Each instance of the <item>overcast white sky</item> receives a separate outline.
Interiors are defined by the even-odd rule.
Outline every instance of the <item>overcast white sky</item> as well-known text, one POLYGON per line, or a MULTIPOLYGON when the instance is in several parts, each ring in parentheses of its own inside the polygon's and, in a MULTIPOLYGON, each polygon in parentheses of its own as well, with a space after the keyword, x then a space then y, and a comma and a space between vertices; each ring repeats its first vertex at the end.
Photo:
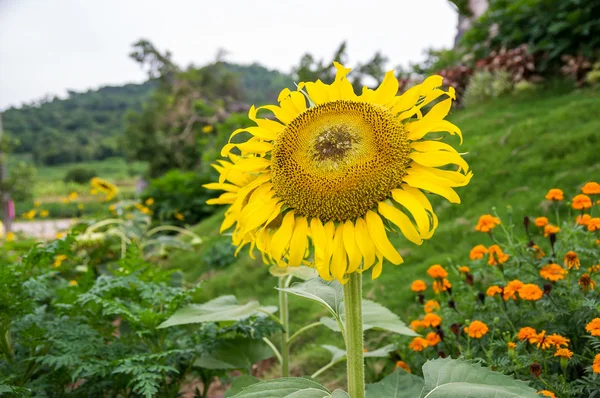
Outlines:
POLYGON ((342 40, 347 40, 351 66, 354 62, 368 60, 378 49, 390 58, 389 67, 423 59, 423 49, 430 47, 439 48, 452 46, 458 17, 447 0, 349 0, 341 1, 319 0, 197 0, 193 1, 173 0, 0 0, 0 110, 49 95, 65 95, 67 89, 80 91, 101 86, 145 81, 145 75, 128 56, 132 43, 141 38, 149 39, 161 50, 170 49, 176 63, 201 65, 213 60, 218 48, 229 50, 228 61, 243 63, 257 62, 288 73, 306 51, 328 60, 342 40))

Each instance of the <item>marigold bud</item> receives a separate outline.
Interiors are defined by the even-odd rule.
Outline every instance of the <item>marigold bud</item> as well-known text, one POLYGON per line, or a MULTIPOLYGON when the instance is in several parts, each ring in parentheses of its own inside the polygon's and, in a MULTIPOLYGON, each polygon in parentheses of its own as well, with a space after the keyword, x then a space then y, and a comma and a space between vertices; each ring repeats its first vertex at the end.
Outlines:
POLYGON ((482 292, 478 292, 478 295, 477 293, 478 299, 481 301, 482 305, 485 301, 485 294, 482 292))
POLYGON ((455 309, 456 307, 455 301, 452 299, 451 298, 448 302, 449 309, 450 308, 455 309))
POLYGON ((438 353, 437 353, 440 358, 446 358, 447 356, 445 352, 443 351, 438 351, 438 353))
POLYGON ((454 323, 450 325, 450 329, 456 336, 460 336, 459 335, 461 331, 461 325, 457 323, 454 323))
POLYGON ((474 284, 474 278, 472 274, 468 273, 467 274, 465 279, 465 283, 471 286, 475 285, 474 284))
POLYGON ((543 286, 543 291, 545 295, 550 295, 551 292, 553 287, 552 286, 550 283, 545 283, 543 286))
POLYGON ((540 364, 538 363, 532 363, 530 366, 530 373, 536 378, 537 378, 541 375, 542 371, 542 368, 540 364))
POLYGON ((529 232, 528 228, 529 230, 530 218, 527 216, 525 216, 523 220, 523 222, 527 235, 529 232))

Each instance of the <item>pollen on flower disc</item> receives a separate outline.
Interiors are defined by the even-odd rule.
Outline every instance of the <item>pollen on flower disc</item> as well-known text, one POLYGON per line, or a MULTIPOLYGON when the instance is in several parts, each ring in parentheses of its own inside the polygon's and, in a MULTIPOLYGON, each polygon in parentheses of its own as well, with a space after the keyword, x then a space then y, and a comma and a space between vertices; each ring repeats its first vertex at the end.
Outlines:
POLYGON ((302 113, 288 124, 276 139, 272 153, 272 179, 274 190, 287 206, 294 208, 297 215, 309 217, 317 217, 324 222, 331 220, 342 221, 363 216, 379 202, 389 197, 391 190, 398 187, 402 181, 409 163, 410 145, 402 124, 387 108, 374 104, 344 100, 338 100, 313 107, 302 113))

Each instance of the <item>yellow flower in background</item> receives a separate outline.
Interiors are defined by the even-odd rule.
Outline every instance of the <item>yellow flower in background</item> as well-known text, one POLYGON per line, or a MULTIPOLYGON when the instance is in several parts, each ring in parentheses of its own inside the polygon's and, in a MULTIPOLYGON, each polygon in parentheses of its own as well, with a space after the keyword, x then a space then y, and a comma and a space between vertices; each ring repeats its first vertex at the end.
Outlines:
POLYGON ((585 328, 587 332, 591 333, 592 336, 600 336, 600 318, 595 318, 587 324, 585 328))
POLYGON ((202 130, 203 133, 208 133, 206 134, 213 132, 214 129, 212 125, 207 125, 203 127, 202 130))
POLYGON ((7 242, 11 242, 15 241, 16 237, 16 236, 14 232, 7 232, 5 238, 7 242))
POLYGON ((70 286, 77 286, 78 284, 79 283, 75 280, 70 280, 69 283, 70 286))
POLYGON ((40 213, 40 217, 45 218, 47 218, 49 215, 49 211, 47 210, 41 210, 40 213))
POLYGON ((549 190, 545 197, 548 200, 558 201, 562 201, 564 198, 564 194, 562 190, 560 189, 554 188, 549 190))
POLYGON ((69 198, 67 197, 63 197, 62 199, 61 197, 61 202, 64 204, 68 204, 69 202, 69 198))
POLYGON ((592 217, 588 214, 584 214, 582 215, 578 215, 575 220, 578 225, 580 225, 587 226, 592 217))
POLYGON ((395 369, 401 368, 406 371, 406 372, 411 373, 411 370, 408 364, 406 364, 403 360, 402 362, 401 360, 396 362, 395 369))
POLYGON ((572 251, 570 251, 565 254, 564 259, 564 265, 569 269, 575 267, 575 269, 579 269, 580 265, 580 260, 576 252, 572 251))
POLYGON ((83 210, 85 207, 86 206, 82 203, 79 203, 77 207, 79 210, 83 210))
POLYGON ((519 289, 518 293, 520 298, 525 300, 532 301, 537 301, 543 296, 543 292, 537 285, 533 284, 525 284, 519 289))
POLYGON ((544 279, 556 282, 556 281, 564 279, 564 278, 568 271, 561 267, 559 264, 552 263, 544 266, 540 269, 539 273, 544 279))
POLYGON ((37 208, 41 206, 41 201, 37 200, 35 200, 34 203, 34 207, 37 208))
POLYGON ((68 200, 72 202, 78 199, 79 196, 77 192, 73 191, 74 192, 69 193, 68 198, 68 200))
POLYGON ((111 205, 110 205, 108 209, 110 210, 108 211, 115 212, 116 210, 116 206, 117 205, 113 204, 111 205))
POLYGON ((144 202, 146 206, 150 206, 154 204, 155 201, 154 198, 150 197, 151 198, 146 199, 146 201, 144 202))
POLYGON ((509 349, 513 349, 516 348, 516 343, 512 342, 508 342, 507 345, 507 346, 509 349))
POLYGON ((414 292, 421 292, 426 290, 427 286, 425 282, 421 280, 415 280, 411 285, 411 290, 414 292))
POLYGON ((483 337, 488 331, 488 326, 484 323, 478 320, 473 320, 469 325, 469 326, 464 328, 465 333, 468 333, 469 337, 479 339, 483 337))
POLYGON ((98 190, 95 188, 91 188, 90 190, 90 194, 92 195, 96 195, 98 194, 98 190))
POLYGON ((63 232, 57 232, 55 236, 56 236, 56 239, 61 239, 65 237, 67 235, 63 232))
POLYGON ((182 213, 178 212, 175 212, 174 215, 174 217, 180 221, 184 221, 185 217, 182 213))
POLYGON ((484 232, 488 232, 495 228, 496 226, 501 224, 501 223, 500 219, 489 214, 487 214, 480 216, 480 217, 477 224, 475 228, 477 231, 484 232))
POLYGON ((67 256, 63 254, 60 254, 54 257, 53 267, 56 268, 60 267, 64 261, 68 258, 67 256))
POLYGON ((592 207, 592 202, 589 196, 582 194, 578 194, 573 198, 572 203, 571 205, 573 209, 582 210, 584 210, 592 207))
POLYGON ((552 234, 556 234, 560 231, 560 227, 549 224, 544 227, 544 237, 547 237, 552 234))
POLYGON ((207 204, 229 204, 221 231, 234 227, 232 239, 238 250, 249 244, 251 249, 258 248, 265 262, 286 266, 300 266, 308 257, 323 279, 344 282, 349 274, 372 269, 372 278, 381 275, 384 257, 395 265, 404 260, 388 239, 386 228, 398 231, 409 241, 418 244, 432 236, 439 222, 423 190, 442 196, 452 203, 459 203, 460 199, 453 188, 467 185, 472 176, 467 164, 453 147, 438 140, 423 140, 429 132, 447 132, 461 136, 460 130, 445 119, 455 96, 454 90, 442 91, 442 77, 433 76, 397 97, 399 84, 393 72, 388 72, 382 84, 375 90, 364 88, 360 95, 356 95, 347 76, 349 69, 335 62, 337 73, 332 85, 317 82, 299 83, 297 91, 283 90, 278 98, 279 104, 250 109, 249 118, 257 125, 234 131, 222 153, 227 159, 214 166, 220 174, 219 183, 205 184, 206 188, 227 191, 217 199, 210 199, 207 204), (235 136, 243 132, 254 136, 244 143, 234 143, 235 136), (271 111, 277 120, 256 116, 259 110, 271 111), (453 168, 438 169, 449 165, 453 168))
POLYGON ((32 209, 33 210, 31 210, 27 212, 22 214, 22 216, 23 218, 31 220, 34 219, 37 213, 37 211, 32 209))
POLYGON ((583 186, 581 190, 583 194, 589 195, 600 194, 600 184, 596 182, 588 182, 583 186))
POLYGON ((105 200, 108 201, 112 200, 118 193, 118 190, 116 186, 106 180, 102 179, 98 177, 95 177, 90 180, 91 188, 103 193, 105 196, 105 200))

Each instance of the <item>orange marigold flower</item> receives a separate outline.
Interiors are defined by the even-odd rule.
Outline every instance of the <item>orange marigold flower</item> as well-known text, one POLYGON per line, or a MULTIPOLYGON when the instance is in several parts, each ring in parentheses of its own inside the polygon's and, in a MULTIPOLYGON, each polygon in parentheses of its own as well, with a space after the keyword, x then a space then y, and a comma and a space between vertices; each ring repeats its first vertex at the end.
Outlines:
POLYGON ((464 273, 468 273, 470 272, 470 268, 466 266, 460 266, 458 269, 459 272, 464 273))
POLYGON ((600 184, 596 182, 587 182, 581 189, 582 193, 588 195, 600 194, 600 184))
POLYGON ((529 338, 529 343, 533 345, 534 344, 538 346, 536 347, 543 349, 547 349, 551 347, 552 343, 548 341, 547 342, 546 335, 545 337, 546 331, 544 330, 534 335, 529 338))
POLYGON ((451 283, 446 279, 445 278, 441 281, 437 280, 433 282, 432 287, 435 293, 439 293, 445 291, 446 291, 452 287, 451 283))
POLYGON ((556 234, 560 231, 560 227, 549 224, 544 227, 544 237, 548 237, 551 234, 556 234))
POLYGON ((488 332, 488 328, 486 324, 478 320, 475 320, 471 322, 469 326, 464 328, 465 333, 469 333, 467 334, 472 338, 476 338, 478 339, 482 337, 488 332))
POLYGON ((578 225, 580 225, 587 226, 592 217, 588 214, 584 214, 582 215, 578 215, 575 220, 578 225))
POLYGON ((426 313, 430 313, 440 309, 440 304, 435 300, 428 300, 424 305, 424 309, 426 313))
POLYGON ((498 225, 502 223, 501 222, 499 218, 495 217, 490 214, 486 214, 481 216, 480 217, 477 224, 475 228, 477 231, 484 232, 488 232, 495 228, 497 224, 498 225))
POLYGON ((411 373, 411 370, 409 366, 405 362, 400 360, 396 362, 395 369, 401 368, 406 371, 406 372, 411 373))
POLYGON ((441 278, 439 279, 445 278, 448 276, 448 272, 440 265, 439 264, 435 264, 435 265, 430 266, 427 272, 432 278, 441 278))
POLYGON ((589 196, 582 194, 577 194, 572 200, 572 207, 573 209, 582 210, 587 209, 592 207, 592 202, 589 196))
POLYGON ((411 290, 415 292, 420 292, 425 291, 427 287, 425 282, 421 280, 415 280, 411 285, 411 290))
POLYGON ((558 348, 554 355, 556 357, 572 358, 573 352, 566 348, 558 348))
POLYGON ((578 283, 584 291, 586 293, 590 290, 594 290, 596 283, 591 278, 589 274, 585 273, 580 277, 578 283))
POLYGON ((564 265, 570 269, 574 267, 576 268, 574 269, 579 269, 580 265, 580 260, 576 252, 572 251, 570 251, 565 254, 564 259, 564 265))
POLYGON ((560 201, 564 199, 564 194, 562 190, 560 189, 554 188, 549 190, 545 197, 547 200, 551 200, 560 201))
POLYGON ((595 318, 587 324, 585 328, 587 332, 591 333, 592 336, 600 336, 600 318, 595 318))
POLYGON ((594 265, 590 267, 588 267, 588 271, 591 273, 597 272, 600 271, 600 264, 596 264, 598 265, 594 265))
POLYGON ((508 349, 512 349, 516 348, 516 343, 512 342, 509 342, 507 343, 508 349))
POLYGON ((411 321, 409 326, 412 330, 416 331, 423 328, 427 327, 423 322, 422 320, 414 320, 412 321, 411 321))
POLYGON ((563 268, 560 265, 553 263, 545 265, 541 268, 539 272, 541 277, 547 280, 556 282, 556 281, 564 279, 568 271, 563 268))
POLYGON ((544 251, 536 244, 533 244, 533 245, 529 247, 533 252, 535 256, 535 258, 540 259, 544 257, 545 255, 544 251))
POLYGON ((523 282, 522 282, 518 280, 514 280, 510 282, 509 282, 503 290, 503 298, 506 302, 510 299, 516 300, 516 294, 523 286, 523 282))
POLYGON ((486 295, 492 297, 496 295, 497 294, 501 294, 503 293, 503 289, 501 287, 494 285, 493 285, 489 287, 486 292, 486 295))
POLYGON ((426 335, 426 339, 428 342, 430 344, 428 345, 433 347, 434 346, 441 342, 441 339, 439 335, 435 332, 430 332, 426 335))
POLYGON ((442 318, 438 315, 433 313, 429 313, 424 316, 422 323, 427 327, 436 327, 440 325, 442 321, 442 318))
POLYGON ((595 231, 600 231, 600 218, 596 217, 590 219, 587 225, 588 231, 592 232, 595 231))
POLYGON ((498 245, 494 244, 488 248, 489 257, 488 264, 492 266, 499 264, 503 264, 508 260, 509 256, 509 255, 504 253, 500 247, 498 245))
POLYGON ((556 398, 555 394, 552 392, 548 390, 542 390, 537 392, 538 395, 541 395, 552 398, 556 398))
POLYGON ((592 370, 596 373, 599 373, 600 375, 600 353, 595 356, 592 366, 592 370))
POLYGON ((534 301, 538 300, 543 296, 543 292, 537 285, 533 284, 525 284, 519 289, 518 293, 521 298, 525 300, 534 301))
POLYGON ((546 217, 537 217, 534 222, 537 227, 542 227, 546 226, 549 222, 548 218, 546 217))
POLYGON ((524 327, 519 330, 517 338, 518 337, 519 340, 527 340, 537 334, 537 332, 534 328, 528 327, 524 327))
POLYGON ((567 347, 570 340, 571 339, 569 339, 557 334, 553 334, 546 336, 546 337, 545 341, 549 344, 555 346, 557 349, 562 347, 563 346, 567 347))
POLYGON ((413 350, 414 351, 423 351, 423 349, 427 348, 429 344, 428 340, 425 339, 421 337, 415 337, 409 345, 409 348, 413 350))
POLYGON ((483 259, 483 257, 487 254, 488 250, 484 245, 479 244, 471 249, 469 256, 471 260, 476 260, 483 259))

